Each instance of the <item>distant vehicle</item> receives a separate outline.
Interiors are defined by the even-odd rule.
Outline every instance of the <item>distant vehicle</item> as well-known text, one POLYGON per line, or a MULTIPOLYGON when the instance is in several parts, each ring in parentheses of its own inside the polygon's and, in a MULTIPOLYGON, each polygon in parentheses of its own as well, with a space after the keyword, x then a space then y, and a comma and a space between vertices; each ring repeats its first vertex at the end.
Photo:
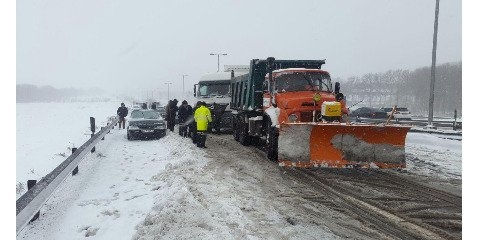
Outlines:
POLYGON ((161 116, 159 111, 153 110, 147 110, 142 109, 138 110, 133 110, 131 113, 130 118, 128 122, 127 133, 127 139, 130 140, 138 138, 146 138, 150 137, 159 138, 165 136, 166 132, 166 125, 164 120, 161 116))
POLYGON ((387 119, 388 117, 387 113, 384 111, 380 109, 368 107, 361 107, 353 111, 349 114, 350 117, 363 118, 382 119, 387 119))
MULTIPOLYGON (((395 112, 392 117, 392 119, 411 120, 411 115, 410 111, 407 108, 403 107, 397 107, 395 112)), ((381 108, 382 111, 386 112, 388 117, 391 115, 393 108, 381 108)))

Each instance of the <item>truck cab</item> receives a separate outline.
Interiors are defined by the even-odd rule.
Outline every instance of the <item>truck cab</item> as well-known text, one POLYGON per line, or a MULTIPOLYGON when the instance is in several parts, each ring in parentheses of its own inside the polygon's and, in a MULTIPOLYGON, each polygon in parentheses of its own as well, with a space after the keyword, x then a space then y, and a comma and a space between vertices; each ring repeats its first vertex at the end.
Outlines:
POLYGON ((337 99, 335 92, 339 91, 334 89, 328 72, 320 69, 293 68, 273 70, 271 78, 267 73, 263 85, 263 112, 273 106, 281 109, 278 119, 278 123, 287 122, 307 122, 330 121, 341 121, 341 116, 348 113, 344 99, 337 99))
POLYGON ((198 83, 194 85, 194 95, 196 101, 204 101, 210 109, 212 114, 213 123, 208 126, 216 131, 214 132, 221 132, 221 129, 231 129, 232 125, 230 104, 231 100, 231 80, 232 74, 242 75, 246 73, 249 68, 249 65, 225 65, 225 69, 224 72, 211 73, 203 75, 198 83))

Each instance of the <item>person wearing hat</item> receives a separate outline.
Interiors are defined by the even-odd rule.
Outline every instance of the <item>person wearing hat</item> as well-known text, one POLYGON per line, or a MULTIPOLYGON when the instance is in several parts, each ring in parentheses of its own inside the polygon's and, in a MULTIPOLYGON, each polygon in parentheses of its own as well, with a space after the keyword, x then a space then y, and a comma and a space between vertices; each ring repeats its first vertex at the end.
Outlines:
POLYGON ((119 107, 117 111, 117 115, 119 116, 119 120, 118 124, 120 129, 123 122, 123 129, 125 129, 125 118, 128 114, 128 109, 126 108, 124 103, 122 102, 120 107, 119 107))
POLYGON ((208 128, 208 123, 213 121, 212 120, 211 113, 209 109, 206 107, 206 103, 202 101, 200 107, 196 110, 194 114, 194 118, 197 124, 197 147, 202 148, 206 148, 205 144, 206 138, 206 132, 208 128))
MULTIPOLYGON (((183 137, 187 137, 188 133, 188 121, 191 116, 192 116, 193 112, 192 108, 185 99, 180 106, 178 110, 178 115, 179 131, 179 135, 183 137)), ((192 121, 192 120, 193 119, 189 120, 192 121)))

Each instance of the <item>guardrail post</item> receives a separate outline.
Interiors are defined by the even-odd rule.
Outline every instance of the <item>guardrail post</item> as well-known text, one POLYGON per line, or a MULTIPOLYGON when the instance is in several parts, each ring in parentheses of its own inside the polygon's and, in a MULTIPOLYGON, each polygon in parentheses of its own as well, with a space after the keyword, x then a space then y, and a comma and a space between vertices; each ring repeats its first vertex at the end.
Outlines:
MULTIPOLYGON (((27 183, 27 190, 29 190, 36 184, 37 180, 28 180, 27 183)), ((38 211, 33 217, 30 221, 31 222, 32 222, 39 218, 40 211, 38 211)))
MULTIPOLYGON (((94 145, 91 150, 91 153, 94 153, 96 150, 94 145)), ((91 136, 93 139, 94 134, 92 132, 91 136)))
MULTIPOLYGON (((92 131, 91 137, 93 137, 95 132, 95 119, 94 117, 90 117, 90 121, 91 133, 92 131)), ((91 148, 91 153, 95 152, 95 146, 93 146, 92 150, 91 148)))
MULTIPOLYGON (((76 175, 78 172, 79 170, 77 165, 72 172, 72 176, 76 175)), ((72 148, 72 154, 78 149, 76 148, 72 148)))
POLYGON ((457 109, 455 109, 454 112, 454 117, 453 128, 454 132, 457 128, 457 109))

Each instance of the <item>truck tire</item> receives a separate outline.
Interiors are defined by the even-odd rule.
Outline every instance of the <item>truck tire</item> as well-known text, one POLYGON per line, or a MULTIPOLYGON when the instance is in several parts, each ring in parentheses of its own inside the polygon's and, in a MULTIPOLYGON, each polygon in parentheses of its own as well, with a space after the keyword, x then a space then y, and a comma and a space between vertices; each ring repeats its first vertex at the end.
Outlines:
POLYGON ((235 118, 233 120, 233 136, 235 141, 239 141, 239 133, 238 120, 239 119, 235 118))
POLYGON ((248 134, 248 125, 242 121, 238 122, 238 141, 244 146, 248 146, 250 143, 250 138, 248 134))
POLYGON ((267 151, 267 157, 272 161, 277 162, 278 160, 278 144, 279 130, 275 127, 271 126, 271 121, 268 121, 266 145, 267 151))

